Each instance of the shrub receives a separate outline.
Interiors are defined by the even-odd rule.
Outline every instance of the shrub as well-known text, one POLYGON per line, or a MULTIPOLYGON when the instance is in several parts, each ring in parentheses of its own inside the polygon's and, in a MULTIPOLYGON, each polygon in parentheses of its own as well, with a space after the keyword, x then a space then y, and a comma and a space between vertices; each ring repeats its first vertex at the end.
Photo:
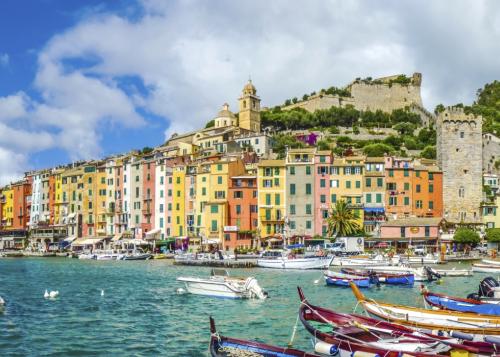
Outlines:
POLYGON ((496 242, 496 243, 500 242, 500 228, 491 228, 486 230, 486 239, 490 242, 496 242))
POLYGON ((454 241, 458 243, 465 244, 476 244, 480 242, 480 237, 478 233, 470 229, 466 228, 458 228, 454 235, 454 241))

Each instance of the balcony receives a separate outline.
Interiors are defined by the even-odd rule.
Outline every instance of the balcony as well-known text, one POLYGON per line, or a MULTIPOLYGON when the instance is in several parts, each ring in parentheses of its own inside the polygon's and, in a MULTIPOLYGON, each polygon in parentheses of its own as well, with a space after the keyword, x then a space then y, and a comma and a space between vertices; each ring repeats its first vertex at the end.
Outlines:
POLYGON ((144 196, 143 201, 151 201, 152 199, 152 197, 148 196, 146 197, 145 198, 144 196))

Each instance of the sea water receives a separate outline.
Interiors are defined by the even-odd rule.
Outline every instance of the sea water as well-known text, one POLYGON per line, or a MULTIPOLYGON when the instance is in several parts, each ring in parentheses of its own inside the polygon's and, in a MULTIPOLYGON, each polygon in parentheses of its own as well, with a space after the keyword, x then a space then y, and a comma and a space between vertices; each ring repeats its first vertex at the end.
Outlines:
MULTIPOLYGON (((179 294, 175 291, 184 285, 175 279, 179 276, 208 276, 211 268, 176 266, 166 260, 136 261, 101 261, 60 258, 0 258, 0 294, 6 302, 4 310, 0 312, 0 356, 207 356, 209 340, 209 315, 214 317, 218 331, 223 335, 255 340, 285 347, 290 341, 294 327, 297 323, 297 331, 293 343, 294 348, 312 350, 311 338, 297 319, 299 304, 296 286, 301 286, 310 303, 345 312, 352 312, 356 302, 349 288, 326 287, 320 271, 283 271, 267 269, 232 269, 229 274, 242 277, 255 276, 270 296, 268 300, 241 300, 221 299, 196 295, 179 294), (59 298, 52 300, 43 298, 45 290, 59 290, 59 298)), ((382 286, 364 291, 367 296, 383 301, 423 307, 418 283, 413 287, 382 286)), ((476 274, 472 277, 444 278, 442 285, 428 284, 430 290, 465 297, 468 293, 477 291, 479 281, 488 274, 476 274)), ((459 263, 457 269, 471 266, 459 263)))

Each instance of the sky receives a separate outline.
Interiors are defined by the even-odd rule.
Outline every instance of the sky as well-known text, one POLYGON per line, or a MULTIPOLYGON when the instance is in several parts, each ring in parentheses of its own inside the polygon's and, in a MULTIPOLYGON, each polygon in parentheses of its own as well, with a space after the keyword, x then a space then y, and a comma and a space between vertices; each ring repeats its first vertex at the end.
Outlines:
POLYGON ((297 1, 254 1, 74 0, 1 0, 0 5, 0 185, 22 177, 25 171, 50 167, 78 160, 99 158, 148 146, 160 145, 173 134, 201 128, 215 116, 225 101, 237 112, 237 99, 244 84, 251 77, 264 106, 274 106, 289 98, 332 86, 344 86, 357 77, 378 77, 395 74, 419 72, 423 73, 422 94, 425 108, 432 110, 438 104, 473 103, 478 88, 500 77, 500 1, 473 0, 425 1, 315 0, 305 3, 297 1))

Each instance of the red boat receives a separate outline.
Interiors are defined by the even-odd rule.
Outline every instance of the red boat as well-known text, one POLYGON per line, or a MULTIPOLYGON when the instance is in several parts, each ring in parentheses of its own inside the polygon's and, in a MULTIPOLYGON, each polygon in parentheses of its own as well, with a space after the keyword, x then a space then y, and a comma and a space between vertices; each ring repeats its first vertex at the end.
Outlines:
POLYGON ((222 336, 217 333, 214 320, 210 316, 210 323, 211 337, 209 349, 212 357, 221 357, 240 356, 238 355, 247 356, 283 357, 321 357, 321 356, 290 348, 277 347, 253 341, 244 340, 222 336))
POLYGON ((496 356, 496 346, 490 343, 466 341, 457 338, 433 335, 424 331, 419 331, 403 326, 355 314, 345 314, 312 305, 307 301, 301 289, 297 288, 301 302, 301 306, 299 310, 299 318, 308 332, 315 337, 316 345, 325 350, 337 351, 341 357, 350 356, 354 353, 396 357, 403 353, 409 356, 451 356, 454 351, 466 351, 470 354, 480 356, 496 356), (312 323, 318 323, 332 330, 324 333, 324 328, 315 327, 312 323))

